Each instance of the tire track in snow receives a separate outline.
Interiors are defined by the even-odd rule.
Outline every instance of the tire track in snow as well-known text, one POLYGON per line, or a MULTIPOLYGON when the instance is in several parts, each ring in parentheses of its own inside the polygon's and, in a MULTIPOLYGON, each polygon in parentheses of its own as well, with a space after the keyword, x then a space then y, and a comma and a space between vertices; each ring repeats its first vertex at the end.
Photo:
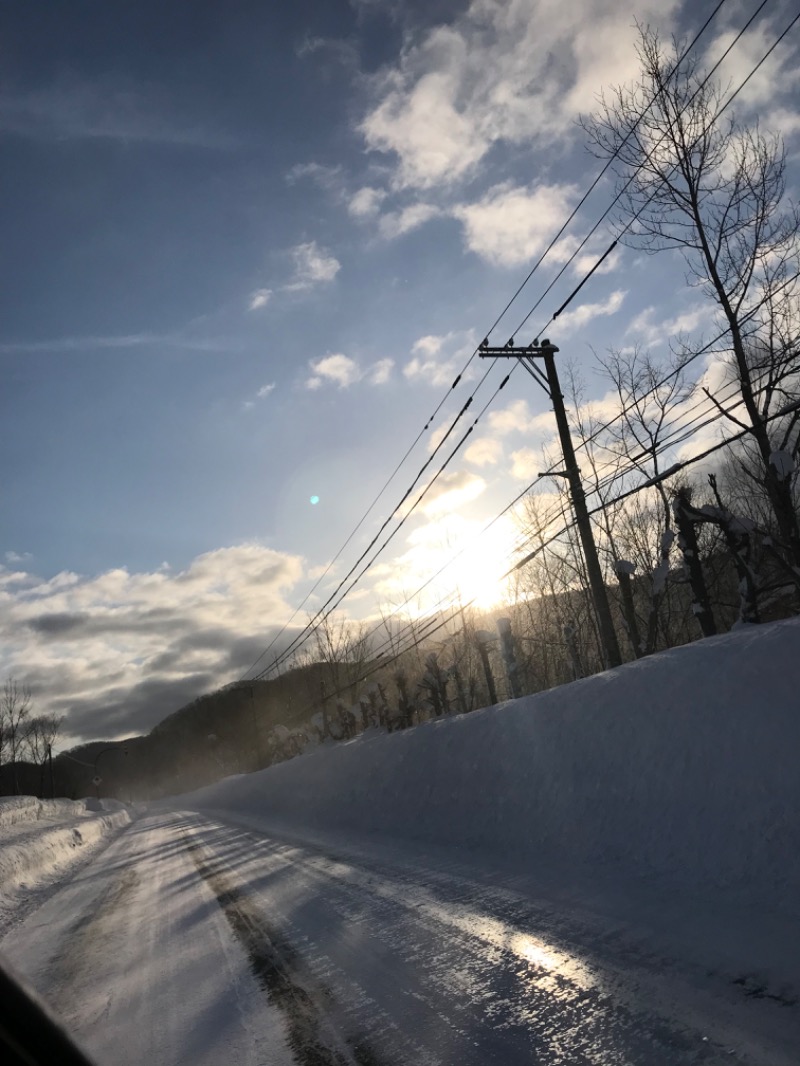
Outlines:
POLYGON ((337 1012, 335 999, 330 989, 320 984, 306 968, 294 948, 256 909, 245 893, 231 879, 220 864, 209 858, 205 849, 184 832, 187 849, 199 873, 211 889, 234 935, 245 951, 254 975, 272 1003, 283 1013, 287 1023, 290 1047, 300 1066, 388 1066, 363 1040, 341 1040, 332 1021, 332 1016, 337 1012))
POLYGON ((135 868, 129 867, 118 878, 113 878, 97 898, 92 907, 81 914, 71 926, 66 937, 50 963, 46 996, 51 1005, 68 1024, 76 1010, 83 1010, 83 1005, 74 1003, 85 983, 81 978, 93 968, 93 959, 102 954, 107 955, 118 929, 117 914, 127 903, 138 884, 139 878, 135 868))
MULTIPOLYGON (((534 935, 541 914, 518 896, 422 870, 366 868, 308 845, 278 841, 237 824, 237 839, 228 847, 229 824, 210 822, 199 831, 210 830, 203 843, 240 883, 256 882, 268 859, 272 878, 276 858, 281 871, 309 879, 308 899, 323 900, 333 922, 333 943, 342 929, 372 930, 375 939, 395 953, 393 974, 402 993, 419 1000, 460 1036, 462 1061, 529 1061, 532 1054, 549 1063, 680 1063, 764 1062, 761 1053, 686 1019, 680 1003, 661 996, 636 1002, 644 977, 638 972, 619 988, 617 968, 582 966, 581 953, 570 949, 570 937, 534 935), (479 1014, 483 1025, 473 1027, 479 1014)), ((338 995, 349 972, 345 955, 336 955, 345 972, 330 969, 338 995)), ((371 1034, 376 1031, 363 1012, 360 1021, 371 1034)), ((305 934, 300 926, 291 937, 293 944, 305 934)), ((412 1059, 391 1049, 390 1058, 412 1059)), ((460 1061, 452 1056, 435 1061, 460 1061)))

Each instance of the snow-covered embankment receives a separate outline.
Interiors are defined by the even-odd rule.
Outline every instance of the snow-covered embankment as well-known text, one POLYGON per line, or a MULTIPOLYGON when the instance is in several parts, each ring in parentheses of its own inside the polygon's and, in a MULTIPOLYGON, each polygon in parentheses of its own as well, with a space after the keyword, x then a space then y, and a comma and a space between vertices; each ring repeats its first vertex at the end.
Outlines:
POLYGON ((33 797, 11 797, 0 799, 0 895, 6 895, 20 886, 64 871, 79 859, 88 846, 99 843, 106 835, 130 823, 131 817, 129 809, 117 801, 71 800, 40 800, 33 797))
POLYGON ((315 837, 371 835, 461 847, 523 865, 530 870, 546 870, 550 864, 638 881, 656 878, 660 887, 782 909, 794 905, 800 886, 800 620, 747 629, 673 650, 567 686, 465 716, 441 720, 389 736, 362 737, 350 743, 324 748, 261 772, 223 782, 180 799, 183 807, 230 812, 284 832, 315 837))

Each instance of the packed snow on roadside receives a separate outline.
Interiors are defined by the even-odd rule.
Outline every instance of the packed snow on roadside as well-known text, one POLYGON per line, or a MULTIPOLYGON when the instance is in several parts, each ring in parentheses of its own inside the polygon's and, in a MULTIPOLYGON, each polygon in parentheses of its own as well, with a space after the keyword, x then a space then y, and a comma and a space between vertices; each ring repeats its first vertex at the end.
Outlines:
POLYGON ((69 868, 109 834, 129 823, 131 819, 130 809, 118 801, 89 799, 74 801, 65 799, 45 800, 22 796, 0 798, 0 901, 7 903, 18 889, 67 872, 69 868))
POLYGON ((376 840, 461 850, 478 869, 501 864, 535 876, 556 869, 569 870, 568 884, 578 893, 604 880, 641 896, 651 889, 663 898, 729 906, 770 919, 780 938, 800 894, 800 705, 800 619, 742 628, 733 633, 667 651, 578 682, 470 714, 443 719, 390 735, 365 735, 347 743, 327 746, 254 774, 233 778, 171 801, 175 806, 218 814, 277 833, 307 840, 376 840))

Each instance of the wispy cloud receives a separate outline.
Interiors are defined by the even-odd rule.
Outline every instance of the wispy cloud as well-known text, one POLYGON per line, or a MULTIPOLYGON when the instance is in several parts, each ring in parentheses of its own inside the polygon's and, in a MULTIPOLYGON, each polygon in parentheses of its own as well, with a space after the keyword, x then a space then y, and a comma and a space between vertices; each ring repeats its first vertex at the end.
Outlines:
POLYGON ((434 205, 427 203, 416 203, 394 212, 388 212, 380 217, 378 226, 381 236, 389 239, 393 239, 403 235, 419 227, 432 219, 441 215, 443 211, 434 205))
POLYGON ((59 141, 76 140, 102 140, 121 141, 129 144, 146 143, 215 150, 231 149, 236 143, 230 135, 208 127, 206 123, 192 116, 182 115, 161 90, 148 86, 131 84, 112 78, 90 81, 69 77, 49 86, 25 92, 4 91, 0 100, 0 130, 31 139, 59 141))
POLYGON ((338 165, 328 165, 312 162, 294 164, 286 173, 286 180, 288 184, 293 185, 302 180, 308 180, 328 191, 339 191, 342 186, 342 167, 338 165))
POLYGON ((565 337, 584 327, 595 318, 611 316, 619 311, 627 294, 627 290, 614 290, 605 301, 579 305, 575 310, 564 313, 558 320, 558 326, 559 336, 565 337))
POLYGON ((249 311, 255 311, 264 308, 269 302, 273 294, 272 290, 268 288, 263 288, 255 291, 251 296, 248 307, 249 311))
POLYGON ((162 334, 145 333, 122 335, 92 336, 71 336, 35 341, 24 341, 0 343, 0 352, 11 354, 15 353, 60 352, 80 352, 90 350, 103 350, 126 349, 142 347, 170 347, 182 349, 202 351, 228 351, 237 346, 227 339, 217 338, 193 338, 179 331, 174 333, 162 334))
POLYGON ((464 460, 479 467, 498 464, 503 454, 502 443, 495 438, 487 437, 482 437, 474 440, 464 452, 464 460))
POLYGON ((677 338, 692 334, 705 325, 710 325, 714 318, 714 308, 706 303, 691 307, 673 316, 659 318, 658 309, 651 304, 633 317, 625 332, 638 342, 649 346, 660 343, 668 343, 677 338))
POLYGON ((421 511, 428 517, 448 514, 474 500, 486 490, 487 485, 484 479, 478 475, 468 471, 447 472, 439 477, 421 504, 421 511))
POLYGON ((257 402, 264 399, 274 391, 276 387, 276 383, 272 383, 266 384, 259 388, 255 394, 255 398, 243 401, 243 406, 247 411, 255 407, 257 402))
POLYGON ((387 383, 390 379, 394 365, 394 361, 390 358, 384 358, 374 363, 370 368, 368 372, 369 382, 374 385, 382 385, 387 383))
POLYGON ((13 550, 9 550, 4 553, 4 556, 7 562, 13 564, 21 564, 29 561, 33 558, 32 553, 28 552, 19 553, 13 550))
POLYGON ((317 285, 333 282, 342 265, 331 252, 318 245, 316 241, 298 244, 289 252, 294 266, 292 279, 283 287, 287 291, 305 291, 317 285))
POLYGON ((369 186, 364 186, 356 191, 351 197, 348 203, 348 211, 354 217, 359 219, 374 218, 379 212, 380 206, 387 195, 385 190, 369 186))
POLYGON ((473 329, 464 331, 452 331, 443 335, 426 335, 418 339, 412 347, 410 359, 403 368, 403 374, 411 382, 422 382, 434 386, 449 385, 477 346, 473 329))
POLYGON ((511 458, 512 462, 510 472, 512 477, 516 480, 527 482, 533 481, 542 465, 541 454, 530 448, 522 448, 511 452, 511 458))
POLYGON ((307 36, 300 42, 295 51, 299 59, 314 56, 319 60, 320 54, 329 56, 334 63, 349 68, 357 69, 359 62, 359 52, 353 41, 347 39, 318 36, 307 36))

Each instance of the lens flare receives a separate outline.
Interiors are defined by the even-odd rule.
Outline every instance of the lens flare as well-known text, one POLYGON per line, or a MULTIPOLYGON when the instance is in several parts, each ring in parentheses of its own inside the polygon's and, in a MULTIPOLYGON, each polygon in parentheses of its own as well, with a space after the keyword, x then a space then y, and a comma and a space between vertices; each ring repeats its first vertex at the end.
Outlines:
POLYGON ((318 495, 312 495, 310 498, 310 503, 313 505, 319 504, 320 498, 318 495))

